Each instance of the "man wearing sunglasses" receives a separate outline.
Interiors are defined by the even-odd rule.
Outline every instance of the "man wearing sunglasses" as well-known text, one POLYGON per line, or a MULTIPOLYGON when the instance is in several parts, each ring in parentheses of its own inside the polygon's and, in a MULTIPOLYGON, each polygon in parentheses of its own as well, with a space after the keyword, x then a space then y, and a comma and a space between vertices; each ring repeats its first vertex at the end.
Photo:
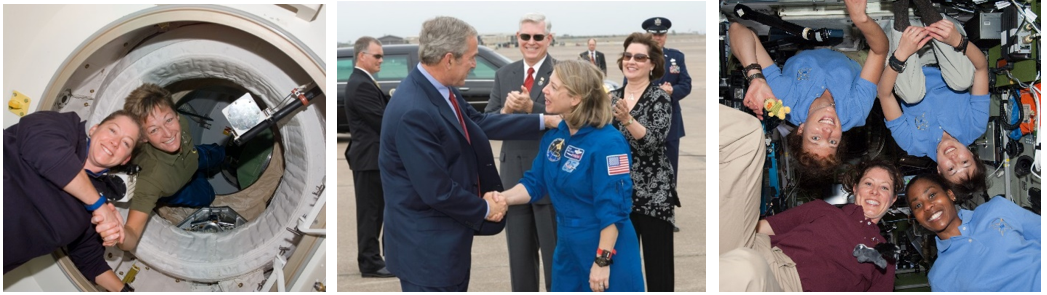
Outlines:
POLYGON ((395 276, 386 269, 379 245, 379 233, 383 224, 384 199, 378 164, 379 150, 379 140, 382 117, 389 100, 377 83, 373 75, 380 71, 384 52, 380 41, 372 37, 365 36, 358 39, 354 44, 355 60, 355 67, 345 86, 344 104, 349 127, 352 138, 344 154, 353 173, 356 205, 358 254, 357 259, 362 277, 371 277, 382 278, 395 276))
MULTIPOLYGON (((669 19, 662 17, 654 17, 646 20, 642 23, 642 28, 653 35, 653 39, 661 46, 665 60, 665 73, 660 80, 651 81, 652 85, 658 85, 671 96, 673 110, 671 126, 666 141, 666 153, 675 172, 673 180, 674 184, 679 174, 679 150, 680 138, 685 137, 684 125, 679 101, 691 93, 691 78, 687 71, 683 53, 678 50, 665 47, 668 31, 672 24, 669 19)), ((680 229, 674 227, 674 232, 680 229)))
MULTIPOLYGON (((485 112, 506 114, 515 113, 545 113, 545 98, 541 90, 548 84, 555 60, 546 53, 552 40, 544 14, 530 13, 520 19, 517 35, 523 59, 504 66, 496 72, 495 83, 485 112)), ((546 290, 551 290, 552 255, 556 244, 556 220, 550 198, 546 195, 538 201, 528 204, 510 206, 507 215, 506 234, 508 245, 512 291, 539 292, 538 268, 539 250, 541 254, 546 290)), ((501 149, 501 179, 504 187, 514 187, 531 165, 538 152, 539 140, 505 140, 501 149)))

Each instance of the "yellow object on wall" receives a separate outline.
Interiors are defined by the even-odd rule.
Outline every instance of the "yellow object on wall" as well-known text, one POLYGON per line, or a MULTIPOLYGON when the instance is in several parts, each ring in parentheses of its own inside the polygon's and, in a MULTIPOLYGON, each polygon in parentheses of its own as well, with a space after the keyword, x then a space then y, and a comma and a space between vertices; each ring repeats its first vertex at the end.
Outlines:
POLYGON ((12 95, 8 103, 8 110, 14 114, 21 117, 27 114, 31 103, 31 99, 23 94, 17 91, 13 91, 12 95))

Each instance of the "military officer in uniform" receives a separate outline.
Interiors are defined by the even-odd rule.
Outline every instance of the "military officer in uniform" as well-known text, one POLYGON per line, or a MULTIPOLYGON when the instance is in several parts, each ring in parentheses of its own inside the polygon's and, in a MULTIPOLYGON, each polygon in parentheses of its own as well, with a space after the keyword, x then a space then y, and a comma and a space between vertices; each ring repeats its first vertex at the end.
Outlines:
MULTIPOLYGON (((665 47, 668 31, 672 24, 669 19, 662 17, 654 17, 646 20, 642 23, 642 28, 653 35, 653 39, 661 46, 665 59, 665 73, 660 80, 651 81, 652 85, 659 85, 665 91, 670 94, 673 109, 672 120, 666 142, 666 153, 675 172, 673 182, 680 174, 678 165, 680 140, 685 134, 680 105, 679 101, 691 93, 691 78, 686 70, 684 54, 678 50, 665 47)), ((674 226, 674 231, 679 231, 679 229, 674 226)), ((677 202, 676 206, 681 206, 677 202)))

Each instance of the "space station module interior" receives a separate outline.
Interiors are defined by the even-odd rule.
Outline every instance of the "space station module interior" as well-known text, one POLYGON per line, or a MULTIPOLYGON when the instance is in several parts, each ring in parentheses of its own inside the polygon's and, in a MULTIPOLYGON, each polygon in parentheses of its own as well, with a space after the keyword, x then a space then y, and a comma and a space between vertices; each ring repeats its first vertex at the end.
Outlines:
MULTIPOLYGON (((90 127, 124 106, 125 96, 144 83, 156 83, 172 93, 178 115, 188 120, 193 143, 223 145, 230 161, 207 179, 217 192, 213 205, 204 208, 160 207, 152 212, 134 253, 107 246, 104 257, 119 278, 139 291, 324 291, 326 282, 325 201, 325 171, 326 6, 316 5, 5 5, 4 91, 8 94, 8 111, 3 114, 5 129, 24 115, 39 111, 76 112, 90 127)), ((4 291, 94 291, 102 290, 80 274, 62 249, 52 254, 39 257, 4 275, 4 291)), ((132 168, 109 173, 121 183, 120 196, 109 196, 126 219, 130 200, 134 197, 135 176, 132 168)))
MULTIPOLYGON (((990 106, 986 132, 969 147, 985 168, 988 187, 986 196, 961 205, 965 209, 972 210, 992 197, 1001 196, 1030 211, 1040 215, 1041 142, 1038 137, 1041 71, 1039 1, 930 0, 935 9, 960 23, 968 39, 988 58, 990 106)), ((752 114, 743 102, 748 86, 741 62, 730 53, 729 23, 737 22, 753 30, 776 64, 781 67, 785 60, 802 50, 829 47, 850 57, 863 56, 862 50, 869 50, 860 33, 850 21, 843 1, 776 1, 728 0, 720 3, 719 44, 719 103, 752 114)), ((805 187, 786 144, 786 136, 797 128, 783 119, 765 115, 763 121, 767 157, 764 165, 760 214, 764 217, 779 213, 809 201, 819 199, 838 205, 855 202, 838 180, 830 185, 805 187)), ((926 276, 936 254, 934 235, 914 221, 902 190, 898 199, 880 223, 881 234, 900 248, 895 291, 930 291, 926 276)), ((883 110, 875 102, 864 125, 844 132, 842 141, 849 143, 841 151, 840 163, 851 164, 873 158, 886 159, 899 167, 906 181, 917 175, 936 172, 936 164, 931 158, 910 156, 897 145, 885 124, 883 110)), ((869 0, 866 13, 883 28, 890 28, 894 17, 891 10, 894 1, 869 0)), ((912 25, 922 25, 915 12, 909 10, 912 25)))

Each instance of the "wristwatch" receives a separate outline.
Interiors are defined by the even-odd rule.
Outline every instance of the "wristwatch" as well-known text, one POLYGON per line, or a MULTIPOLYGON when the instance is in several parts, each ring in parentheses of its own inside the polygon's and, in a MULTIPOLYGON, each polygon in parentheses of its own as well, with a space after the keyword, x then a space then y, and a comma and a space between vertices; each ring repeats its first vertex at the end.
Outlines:
POLYGON ((894 54, 891 54, 891 55, 888 62, 889 66, 894 70, 899 73, 902 73, 905 69, 905 62, 901 61, 896 58, 894 54))
POLYGON ((765 76, 761 73, 755 73, 746 77, 745 77, 747 81, 751 83, 754 79, 762 79, 766 80, 765 76))
POLYGON ((762 67, 757 63, 753 63, 743 68, 743 74, 747 74, 749 71, 754 70, 760 70, 761 73, 762 71, 762 67))
POLYGON ((109 202, 105 195, 101 193, 99 193, 100 198, 94 203, 90 205, 84 205, 85 209, 90 212, 92 212, 96 210, 104 205, 109 202))
POLYGON ((594 261, 598 266, 602 267, 606 267, 613 264, 612 255, 615 254, 615 250, 610 250, 598 249, 597 256, 594 261))
POLYGON ((968 44, 968 39, 966 36, 962 36, 960 43, 958 47, 954 47, 957 52, 965 52, 966 49, 968 44))

